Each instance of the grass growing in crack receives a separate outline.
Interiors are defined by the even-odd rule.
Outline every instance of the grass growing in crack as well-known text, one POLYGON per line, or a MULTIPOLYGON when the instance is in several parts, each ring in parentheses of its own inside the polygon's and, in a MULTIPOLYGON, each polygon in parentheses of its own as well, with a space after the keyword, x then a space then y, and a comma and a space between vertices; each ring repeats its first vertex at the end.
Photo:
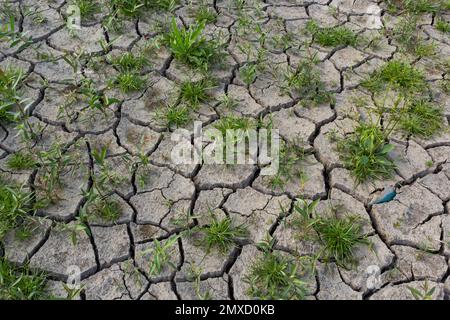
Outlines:
POLYGON ((117 13, 126 17, 136 18, 137 17, 142 13, 145 8, 146 1, 142 0, 109 0, 109 4, 110 8, 114 8, 115 9, 117 13))
POLYGON ((205 21, 198 22, 188 28, 182 27, 178 27, 175 19, 172 19, 171 25, 169 30, 164 37, 164 42, 168 47, 171 52, 176 59, 191 66, 205 71, 209 69, 209 65, 218 55, 219 46, 217 42, 212 40, 207 40, 202 34, 205 27, 205 21))
POLYGON ((440 31, 444 33, 450 33, 450 23, 446 21, 441 18, 439 19, 437 19, 435 23, 435 28, 440 31))
POLYGON ((235 146, 236 144, 245 140, 248 136, 248 130, 253 129, 257 126, 253 119, 245 117, 229 116, 225 116, 218 121, 214 124, 214 128, 220 131, 225 142, 231 146, 235 146))
POLYGON ((0 258, 0 300, 33 300, 48 299, 49 297, 46 291, 46 276, 42 273, 32 273, 28 267, 23 267, 19 268, 14 266, 7 262, 4 258, 0 258))
POLYGON ((371 76, 362 83, 362 86, 371 91, 376 93, 385 91, 388 89, 392 89, 397 90, 403 93, 422 93, 427 87, 427 85, 423 73, 412 66, 409 63, 397 60, 391 60, 371 74, 371 76))
POLYGON ((414 101, 406 106, 406 111, 399 115, 398 124, 399 129, 408 134, 425 138, 429 138, 438 131, 443 128, 443 116, 442 109, 433 105, 429 101, 423 100, 414 101))
POLYGON ((201 285, 201 277, 203 270, 201 267, 194 265, 196 264, 191 264, 188 273, 189 271, 189 277, 188 275, 189 280, 193 282, 195 293, 198 299, 201 300, 212 300, 213 296, 210 290, 202 290, 201 285))
POLYGON ((414 288, 410 286, 406 286, 416 301, 417 300, 431 300, 433 299, 433 295, 435 291, 436 287, 430 288, 429 289, 429 284, 427 281, 421 286, 421 290, 414 288))
POLYGON ((246 236, 248 232, 246 228, 242 225, 238 226, 234 226, 232 220, 228 217, 221 220, 218 220, 216 216, 211 212, 212 222, 207 226, 202 227, 198 228, 201 238, 199 242, 205 249, 208 254, 212 248, 217 248, 220 253, 224 254, 228 253, 230 249, 234 246, 237 238, 241 238, 246 236))
POLYGON ((0 240, 4 237, 7 232, 19 225, 20 221, 24 219, 28 214, 31 207, 32 194, 25 191, 21 188, 8 185, 4 184, 0 186, 0 240))
POLYGON ((7 165, 10 169, 16 170, 20 170, 31 169, 35 167, 36 163, 36 162, 32 154, 27 152, 21 151, 19 151, 13 154, 8 158, 7 165))
POLYGON ((24 72, 20 69, 13 67, 8 67, 7 69, 3 70, 0 69, 0 121, 2 120, 7 122, 14 121, 15 117, 13 111, 13 109, 21 99, 19 90, 21 86, 24 76, 24 72))
POLYGON ((449 10, 450 8, 450 2, 447 0, 387 0, 388 7, 389 13, 407 12, 411 14, 417 14, 438 13, 442 11, 449 10))
POLYGON ((407 17, 402 18, 395 26, 392 31, 392 38, 396 40, 400 46, 401 50, 406 53, 411 53, 419 57, 432 56, 435 52, 435 45, 432 43, 425 43, 419 27, 418 26, 418 20, 417 16, 412 15, 407 17))
POLYGON ((91 18, 96 14, 101 12, 101 8, 99 4, 94 1, 90 0, 74 0, 73 3, 75 5, 79 8, 81 17, 87 19, 91 18))
POLYGON ((231 110, 235 109, 238 105, 239 104, 237 100, 232 97, 231 97, 227 94, 222 94, 218 99, 219 105, 225 108, 226 109, 231 110))
POLYGON ((325 86, 321 79, 320 73, 316 66, 320 62, 314 55, 298 62, 297 68, 288 70, 287 71, 284 76, 284 90, 299 96, 303 100, 303 103, 311 103, 315 105, 326 103, 331 103, 334 99, 332 94, 326 91, 325 86))
POLYGON ((255 298, 265 300, 290 300, 295 299, 300 300, 304 298, 306 293, 306 284, 299 278, 298 265, 294 260, 270 251, 266 251, 262 258, 258 259, 254 265, 252 265, 249 273, 243 280, 250 285, 248 294, 255 298))
POLYGON ((304 160, 308 153, 303 148, 298 146, 294 143, 290 142, 283 142, 283 143, 280 149, 279 163, 279 167, 277 173, 269 179, 269 183, 272 189, 282 188, 290 181, 295 178, 304 179, 305 175, 302 169, 297 166, 304 160))
POLYGON ((226 116, 217 121, 214 125, 214 127, 220 131, 225 138, 228 129, 229 130, 241 130, 244 132, 250 129, 255 128, 256 124, 253 119, 246 117, 230 116, 226 116))
POLYGON ((146 83, 146 79, 138 74, 141 72, 142 68, 149 64, 148 60, 142 56, 134 56, 132 53, 128 52, 117 57, 112 59, 112 64, 118 69, 120 73, 115 79, 114 84, 115 82, 122 92, 127 93, 140 90, 144 87, 146 83))
POLYGON ((395 164, 388 156, 389 152, 393 149, 393 145, 386 143, 386 135, 383 133, 378 125, 361 123, 356 129, 354 133, 338 141, 337 149, 344 164, 352 173, 357 183, 362 183, 368 180, 374 180, 391 178, 395 168, 395 164))
POLYGON ((164 11, 172 12, 180 2, 180 0, 145 0, 145 3, 147 7, 159 10, 164 11))
POLYGON ((314 214, 319 200, 318 199, 308 204, 305 200, 298 200, 294 206, 294 211, 297 215, 293 221, 293 226, 301 228, 302 233, 311 237, 311 231, 314 231, 321 245, 321 249, 316 258, 323 259, 326 261, 334 261, 338 265, 346 268, 356 263, 354 256, 354 251, 357 246, 362 245, 371 245, 366 236, 362 234, 361 225, 361 219, 359 216, 347 215, 341 218, 336 217, 336 212, 337 208, 332 208, 332 214, 327 216, 314 214))
POLYGON ((112 59, 112 64, 117 67, 118 67, 120 71, 139 71, 144 67, 148 65, 149 65, 149 61, 143 56, 142 55, 136 56, 131 53, 131 52, 128 52, 124 53, 119 56, 112 59))
POLYGON ((194 109, 198 107, 200 103, 208 101, 210 97, 209 91, 215 87, 214 82, 208 78, 204 78, 198 81, 187 81, 183 82, 180 86, 179 93, 179 98, 181 102, 194 109))
MULTIPOLYGON (((82 192, 87 201, 82 209, 82 214, 89 218, 92 217, 96 217, 109 222, 115 222, 119 219, 123 212, 120 202, 112 197, 114 194, 114 189, 120 187, 126 180, 122 172, 117 172, 107 160, 108 148, 104 146, 100 149, 92 148, 91 153, 97 169, 91 173, 92 182, 92 186, 89 190, 82 192)), ((131 161, 126 155, 120 158, 130 165, 131 161)))
POLYGON ((255 80, 257 76, 258 66, 258 64, 252 63, 247 63, 239 69, 239 74, 245 84, 248 85, 252 84, 255 80))
POLYGON ((110 222, 115 222, 119 219, 122 214, 122 209, 120 205, 119 201, 110 198, 106 196, 101 196, 94 192, 88 195, 87 203, 83 209, 83 214, 87 214, 88 217, 97 217, 105 221, 110 222))
POLYGON ((362 235, 361 231, 360 218, 357 216, 347 216, 343 218, 329 217, 316 219, 314 223, 314 228, 319 235, 320 241, 323 247, 323 257, 327 260, 333 259, 337 265, 345 267, 352 264, 356 263, 354 256, 354 249, 359 245, 369 245, 369 242, 366 237, 362 235))
POLYGON ((201 23, 210 24, 214 23, 217 21, 218 15, 215 10, 208 7, 204 4, 202 4, 202 5, 195 10, 194 9, 193 15, 197 23, 201 23))
MULTIPOLYGON (((36 153, 37 162, 40 168, 38 175, 35 180, 35 185, 37 193, 37 207, 44 207, 52 203, 55 203, 61 199, 58 190, 59 192, 62 185, 62 174, 71 175, 78 169, 82 168, 83 164, 80 160, 80 153, 76 151, 74 152, 67 152, 65 144, 57 141, 55 141, 47 150, 41 150, 36 153)), ((71 146, 76 150, 80 147, 78 142, 71 146)))
POLYGON ((175 245, 178 245, 178 240, 180 237, 180 235, 174 235, 168 239, 161 242, 155 239, 153 243, 153 248, 150 249, 143 252, 143 254, 150 254, 151 258, 149 269, 149 276, 156 276, 160 274, 167 266, 175 270, 176 267, 171 260, 171 254, 170 252, 175 245))
POLYGON ((145 86, 146 82, 147 81, 140 76, 132 72, 124 72, 122 73, 121 73, 117 76, 116 81, 118 86, 122 92, 127 93, 141 90, 145 86))
POLYGON ((314 42, 326 47, 349 46, 355 46, 357 43, 358 36, 351 30, 343 26, 333 27, 320 27, 315 20, 309 20, 306 26, 306 30, 314 36, 314 42))
POLYGON ((181 127, 187 124, 191 118, 190 114, 190 110, 187 106, 181 105, 167 105, 163 110, 158 112, 158 117, 164 120, 164 125, 169 128, 176 127, 181 127))

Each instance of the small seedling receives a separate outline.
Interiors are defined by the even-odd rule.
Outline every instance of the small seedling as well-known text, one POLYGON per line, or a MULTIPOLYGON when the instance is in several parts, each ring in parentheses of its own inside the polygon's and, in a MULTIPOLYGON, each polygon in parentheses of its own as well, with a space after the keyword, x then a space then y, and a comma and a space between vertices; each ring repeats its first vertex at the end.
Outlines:
POLYGON ((140 16, 144 9, 145 3, 148 1, 138 0, 109 0, 109 4, 110 8, 114 8, 118 14, 122 15, 126 17, 136 18, 136 17, 140 16))
POLYGON ((178 240, 180 237, 180 235, 174 235, 168 239, 161 242, 155 239, 153 243, 153 247, 148 250, 144 251, 143 254, 150 254, 151 258, 149 270, 149 274, 152 276, 156 276, 160 274, 167 266, 175 270, 176 267, 171 260, 171 256, 170 252, 174 246, 178 244, 178 240))
POLYGON ((258 65, 253 63, 247 63, 247 64, 240 68, 239 72, 240 76, 244 82, 247 86, 251 84, 256 80, 257 74, 258 65))
POLYGON ((434 287, 430 289, 429 286, 428 282, 425 282, 424 286, 423 284, 422 287, 422 291, 412 287, 408 286, 408 288, 413 296, 415 300, 431 300, 433 299, 433 295, 435 291, 436 287, 434 287))
POLYGON ((195 20, 199 23, 211 24, 216 22, 217 20, 218 14, 212 9, 203 4, 196 10, 195 10, 194 14, 195 20))
POLYGON ((238 105, 239 104, 232 96, 231 98, 228 94, 224 94, 218 98, 219 105, 229 110, 231 110, 235 109, 238 105))
POLYGON ((369 245, 369 242, 366 237, 362 234, 361 229, 360 218, 357 216, 347 216, 343 218, 329 217, 323 218, 319 218, 314 221, 314 229, 319 235, 320 241, 323 247, 322 252, 322 257, 326 260, 333 259, 337 265, 345 267, 355 263, 354 250, 358 245, 369 245))
POLYGON ((89 237, 90 233, 90 229, 86 223, 85 218, 83 215, 76 218, 75 221, 69 224, 65 223, 58 223, 56 227, 56 231, 57 230, 60 232, 67 232, 71 241, 73 246, 76 246, 78 242, 78 238, 79 234, 86 233, 89 237))
POLYGON ((146 81, 138 75, 134 73, 130 72, 125 72, 120 74, 119 74, 116 79, 117 84, 121 91, 125 93, 127 93, 141 90, 145 85, 146 81))
POLYGON ((434 43, 428 43, 424 42, 424 39, 418 26, 418 16, 412 15, 401 19, 395 26, 392 31, 392 38, 396 40, 400 46, 401 50, 409 55, 411 53, 419 57, 431 56, 436 52, 434 43))
POLYGON ((316 66, 319 62, 314 55, 300 61, 295 69, 288 68, 284 76, 284 83, 283 87, 285 92, 294 94, 298 96, 302 99, 304 104, 311 104, 316 105, 326 103, 331 103, 334 99, 332 94, 326 91, 325 85, 321 80, 320 73, 316 66))
POLYGON ((24 77, 24 73, 22 70, 12 67, 8 67, 7 69, 3 70, 0 74, 0 120, 9 122, 14 121, 15 117, 13 110, 21 100, 20 88, 24 77))
POLYGON ((301 147, 296 144, 291 142, 283 142, 280 149, 279 162, 279 167, 276 175, 271 177, 269 182, 273 190, 274 189, 281 188, 287 183, 295 178, 301 178, 304 174, 303 170, 299 166, 303 161, 308 153, 301 147))
POLYGON ((112 64, 120 71, 119 75, 115 78, 114 82, 120 88, 122 92, 127 93, 143 89, 146 83, 146 79, 138 74, 144 66, 148 65, 148 61, 144 57, 140 56, 135 56, 131 53, 127 52, 118 57, 112 59, 112 64))

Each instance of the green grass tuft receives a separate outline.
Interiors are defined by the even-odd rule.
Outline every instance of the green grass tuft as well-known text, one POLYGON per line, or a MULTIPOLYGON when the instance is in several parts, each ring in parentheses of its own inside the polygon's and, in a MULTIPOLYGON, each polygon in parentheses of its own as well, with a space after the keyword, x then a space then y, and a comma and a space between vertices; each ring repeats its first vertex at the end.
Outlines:
POLYGON ((181 127, 188 123, 190 119, 190 109, 183 105, 169 105, 160 112, 160 117, 164 120, 164 124, 169 128, 174 127, 181 127))
POLYGON ((249 285, 249 295, 255 298, 263 300, 292 300, 294 299, 301 300, 305 297, 306 291, 306 285, 300 278, 296 261, 272 252, 266 252, 262 258, 258 259, 244 279, 249 285))
POLYGON ((316 105, 333 102, 334 98, 332 94, 326 91, 325 84, 322 82, 319 70, 316 66, 319 62, 313 55, 312 57, 299 61, 296 69, 290 70, 287 71, 284 76, 284 90, 287 92, 293 93, 297 95, 302 99, 304 104, 311 104, 316 105))
POLYGON ((6 185, 1 185, 0 188, 0 240, 4 237, 7 232, 14 228, 18 226, 21 220, 27 216, 31 206, 31 194, 26 192, 20 188, 6 185))
POLYGON ((192 25, 188 28, 182 27, 178 27, 175 19, 173 19, 169 30, 164 37, 164 42, 168 47, 171 52, 176 59, 193 67, 204 71, 208 70, 212 61, 217 58, 219 46, 216 41, 206 39, 202 34, 205 27, 205 21, 198 22, 194 25, 192 25))
POLYGON ((186 81, 181 84, 179 91, 179 98, 181 102, 194 109, 198 107, 200 103, 207 102, 210 98, 209 91, 215 87, 215 85, 213 81, 204 77, 203 79, 195 82, 190 81, 186 81))
POLYGON ((404 112, 398 116, 399 123, 398 125, 401 130, 408 134, 424 138, 429 138, 438 131, 443 128, 443 116, 442 109, 433 105, 429 102, 424 100, 420 100, 409 104, 404 112))
POLYGON ((46 276, 42 273, 32 273, 28 267, 15 267, 2 258, 0 258, 0 300, 35 300, 48 299, 50 298, 46 291, 46 276))
POLYGON ((332 208, 332 214, 327 216, 316 214, 316 207, 320 200, 316 200, 308 204, 305 200, 298 200, 294 206, 295 218, 292 223, 294 227, 302 232, 302 238, 308 237, 319 241, 321 248, 316 258, 327 261, 332 261, 342 267, 346 268, 357 263, 354 256, 355 248, 360 245, 369 245, 370 243, 366 236, 362 234, 361 223, 361 217, 353 215, 347 215, 341 218, 336 217, 337 208, 332 208))
POLYGON ((200 244, 205 247, 207 253, 209 253, 212 248, 217 248, 220 253, 224 254, 228 253, 230 249, 234 246, 237 238, 241 238, 247 235, 248 232, 244 226, 234 226, 231 219, 229 217, 219 220, 211 213, 212 219, 212 223, 206 226, 199 228, 199 232, 201 236, 200 244))
POLYGON ((393 149, 393 145, 386 143, 384 134, 381 130, 379 126, 375 125, 362 123, 356 128, 354 133, 338 141, 338 151, 345 165, 352 173, 357 183, 362 183, 368 180, 380 180, 392 177, 395 168, 395 164, 388 156, 389 152, 393 149))
POLYGON ((407 93, 422 93, 427 87, 427 85, 423 73, 406 62, 395 60, 391 60, 384 65, 379 69, 372 73, 370 77, 362 83, 362 86, 373 92, 382 92, 388 89, 392 89, 407 93))
POLYGON ((328 28, 324 27, 320 27, 315 20, 309 20, 306 26, 306 30, 312 34, 315 42, 325 47, 350 46, 356 46, 358 37, 353 31, 343 26, 333 27, 328 28))
POLYGON ((444 33, 450 33, 450 23, 442 19, 437 19, 437 21, 435 23, 435 28, 440 31, 444 33))
POLYGON ((35 167, 36 166, 36 162, 32 154, 26 152, 20 151, 13 154, 8 158, 7 165, 10 169, 17 170, 22 170, 31 169, 35 167))

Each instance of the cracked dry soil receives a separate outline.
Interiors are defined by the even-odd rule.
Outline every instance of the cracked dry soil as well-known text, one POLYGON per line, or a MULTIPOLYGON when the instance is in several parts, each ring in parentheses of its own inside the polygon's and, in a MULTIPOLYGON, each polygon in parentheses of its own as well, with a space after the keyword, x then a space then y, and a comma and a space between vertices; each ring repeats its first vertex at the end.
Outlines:
MULTIPOLYGON (((313 275, 305 276, 307 299, 414 299, 410 287, 420 290, 426 284, 435 288, 432 299, 447 299, 450 295, 449 261, 450 253, 450 95, 440 84, 449 79, 450 36, 436 30, 437 13, 420 14, 417 31, 425 42, 433 42, 437 55, 411 58, 404 52, 390 31, 403 15, 390 13, 385 1, 365 0, 253 0, 247 1, 207 0, 202 4, 217 16, 203 31, 207 38, 222 39, 224 46, 220 63, 212 65, 208 73, 217 81, 207 101, 201 101, 184 127, 191 131, 193 120, 202 121, 204 127, 211 127, 225 117, 247 118, 271 122, 285 140, 293 141, 309 153, 300 166, 302 177, 295 177, 280 188, 271 188, 259 164, 242 166, 202 165, 175 165, 169 160, 173 144, 170 134, 174 129, 161 121, 161 107, 178 101, 174 95, 183 81, 201 79, 202 74, 177 60, 163 44, 149 53, 150 64, 138 70, 146 83, 138 90, 126 93, 108 83, 120 72, 110 59, 126 52, 143 53, 175 15, 177 24, 188 26, 196 23, 191 9, 199 7, 199 2, 180 1, 171 12, 147 10, 139 16, 124 18, 120 32, 104 26, 108 12, 98 12, 82 22, 81 29, 70 33, 66 26, 68 0, 0 0, 0 6, 18 12, 16 26, 29 40, 28 46, 11 46, 6 42, 0 42, 0 68, 16 67, 23 69, 22 97, 28 99, 29 122, 39 131, 39 138, 31 144, 20 137, 20 130, 11 122, 0 121, 0 171, 4 179, 20 184, 39 195, 39 186, 48 176, 43 167, 19 170, 9 168, 8 161, 15 153, 27 150, 34 154, 50 150, 52 145, 59 144, 68 159, 52 201, 37 210, 32 230, 26 239, 21 239, 18 230, 10 230, 1 241, 1 255, 10 262, 44 272, 48 275, 47 291, 62 298, 66 295, 63 285, 71 275, 71 267, 76 266, 80 272, 81 289, 76 299, 198 299, 207 292, 214 299, 251 299, 245 278, 261 251, 256 245, 269 234, 278 239, 274 251, 293 257, 312 255, 318 251, 317 244, 298 238, 289 222, 293 214, 293 203, 297 198, 311 200, 320 199, 319 208, 332 203, 362 219, 362 230, 371 242, 371 247, 360 245, 353 251, 358 264, 348 269, 333 262, 319 261, 313 275), (429 97, 442 107, 444 127, 431 137, 423 138, 395 133, 389 139, 395 147, 397 168, 392 178, 357 184, 339 156, 329 133, 347 134, 367 116, 366 109, 354 101, 364 99, 371 105, 373 96, 359 84, 384 62, 408 57, 414 67, 422 71, 430 88, 429 97), (311 19, 324 27, 344 26, 363 38, 372 40, 356 44, 324 47, 312 41, 309 48, 319 60, 317 66, 326 91, 334 94, 334 101, 310 107, 304 105, 301 97, 285 92, 278 71, 297 64, 306 54, 302 47, 313 36, 302 31, 311 19), (248 235, 224 252, 204 250, 186 230, 211 223, 210 211, 247 227, 248 235), (108 194, 120 208, 120 216, 113 221, 89 216, 74 242, 72 236, 89 201, 87 193, 104 174, 105 165, 115 182, 108 184, 108 194), (115 99, 103 110, 89 108, 87 102, 76 95, 83 82, 91 79, 91 88, 115 99), (158 274, 150 273, 149 266, 155 246, 164 244, 177 234, 182 234, 167 252, 169 262, 158 274), (264 49, 263 61, 267 68, 257 73, 253 81, 246 82, 240 69, 250 61, 256 61, 259 49, 264 49), (397 195, 393 201, 372 205, 372 201, 386 186, 397 186, 397 195), (379 287, 368 287, 369 266, 379 267, 379 287), (372 27, 367 22, 375 16, 366 9, 372 5, 380 9, 380 26, 372 27), (236 102, 234 108, 226 108, 219 100, 225 94, 236 102), (95 152, 103 148, 108 153, 100 165, 95 152), (287 44, 279 43, 283 37, 291 39, 287 44), (194 269, 198 270, 198 278, 191 277, 194 269), (40 12, 39 19, 29 12, 40 12)), ((449 11, 439 13, 442 19, 450 20, 449 11)))

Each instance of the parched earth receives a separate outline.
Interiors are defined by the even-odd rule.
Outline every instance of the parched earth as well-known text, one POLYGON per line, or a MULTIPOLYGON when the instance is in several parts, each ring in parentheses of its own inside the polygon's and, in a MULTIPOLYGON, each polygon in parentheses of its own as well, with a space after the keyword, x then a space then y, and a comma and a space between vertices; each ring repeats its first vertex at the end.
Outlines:
POLYGON ((210 72, 218 83, 212 90, 212 98, 200 104, 185 127, 192 130, 194 120, 202 121, 204 127, 210 127, 226 116, 271 120, 284 139, 292 140, 310 152, 308 158, 300 164, 303 178, 291 180, 281 188, 272 188, 266 177, 260 175, 261 165, 175 165, 170 159, 173 142, 168 128, 161 120, 160 106, 171 102, 182 81, 201 78, 200 74, 176 60, 164 45, 151 53, 150 64, 140 71, 146 82, 142 90, 125 94, 107 83, 119 73, 108 58, 125 52, 140 53, 161 31, 161 24, 168 24, 173 13, 180 25, 189 25, 195 22, 188 4, 177 5, 172 13, 150 11, 137 18, 124 20, 121 33, 108 30, 101 24, 107 13, 97 13, 72 34, 65 25, 67 2, 62 0, 34 0, 0 1, 20 13, 17 27, 32 43, 23 47, 0 42, 0 67, 16 66, 24 69, 23 97, 29 99, 30 122, 40 130, 40 139, 32 145, 23 142, 16 127, 9 123, 0 124, 0 169, 10 180, 23 183, 33 191, 44 176, 41 169, 13 170, 6 165, 13 153, 25 149, 37 153, 56 142, 65 144, 64 153, 72 154, 76 162, 63 174, 56 201, 38 210, 39 221, 28 238, 22 241, 14 229, 2 241, 2 255, 11 262, 47 272, 49 279, 49 290, 55 295, 65 296, 63 285, 75 267, 81 272, 82 299, 198 299, 202 293, 209 292, 213 299, 248 299, 248 285, 244 280, 255 260, 262 254, 256 245, 269 234, 277 238, 276 251, 293 256, 312 255, 319 249, 315 244, 298 238, 288 223, 292 216, 294 199, 321 200, 318 207, 337 202, 343 211, 358 215, 364 220, 363 230, 373 245, 356 247, 357 265, 349 270, 332 263, 318 262, 316 274, 307 278, 309 299, 414 299, 410 288, 436 287, 432 299, 444 299, 450 297, 450 161, 450 96, 439 84, 450 77, 441 60, 450 56, 450 37, 434 29, 435 15, 421 14, 418 31, 426 42, 434 42, 438 55, 409 60, 425 74, 433 100, 443 108, 445 127, 431 138, 419 138, 397 134, 391 136, 397 168, 393 179, 356 184, 349 170, 345 168, 329 135, 349 133, 368 114, 354 99, 373 99, 359 84, 386 61, 406 56, 388 31, 400 18, 387 12, 385 3, 365 0, 317 1, 288 0, 246 1, 240 11, 234 1, 210 0, 203 4, 218 14, 216 21, 205 27, 207 37, 224 39, 226 44, 221 63, 211 67, 210 72), (351 46, 323 47, 313 42, 309 48, 320 60, 318 67, 327 92, 334 93, 335 102, 308 107, 296 95, 284 93, 277 71, 296 64, 305 53, 299 47, 312 36, 301 31, 312 18, 324 27, 345 26, 367 39, 378 38, 376 47, 367 42, 351 46), (168 252, 174 268, 167 266, 156 276, 149 273, 149 260, 157 239, 162 246, 173 235, 187 229, 209 224, 211 211, 247 227, 250 234, 227 252, 212 251, 208 253, 185 233, 168 252), (121 205, 121 217, 115 222, 89 218, 86 232, 77 232, 75 243, 71 234, 88 199, 85 191, 93 187, 93 178, 102 172, 92 152, 106 146, 108 172, 121 177, 120 182, 110 186, 113 198, 121 205), (116 99, 105 111, 87 107, 87 102, 70 99, 83 80, 91 78, 94 88, 116 99), (246 84, 239 69, 249 61, 254 61, 261 46, 265 49, 265 69, 250 84, 246 84), (386 187, 396 185, 397 195, 393 201, 372 205, 371 201, 386 187), (219 100, 225 94, 237 102, 234 108, 225 108, 219 100), (376 289, 368 285, 373 267, 380 272, 376 289), (380 9, 380 25, 370 23, 377 15, 366 10, 370 5, 380 9), (275 40, 285 35, 293 37, 285 47, 275 40), (26 12, 40 12, 45 19, 36 19, 26 12), (196 282, 190 275, 193 269, 201 270, 196 282), (148 156, 149 164, 142 161, 142 155, 148 156), (261 33, 265 34, 267 41, 260 42, 261 33))

